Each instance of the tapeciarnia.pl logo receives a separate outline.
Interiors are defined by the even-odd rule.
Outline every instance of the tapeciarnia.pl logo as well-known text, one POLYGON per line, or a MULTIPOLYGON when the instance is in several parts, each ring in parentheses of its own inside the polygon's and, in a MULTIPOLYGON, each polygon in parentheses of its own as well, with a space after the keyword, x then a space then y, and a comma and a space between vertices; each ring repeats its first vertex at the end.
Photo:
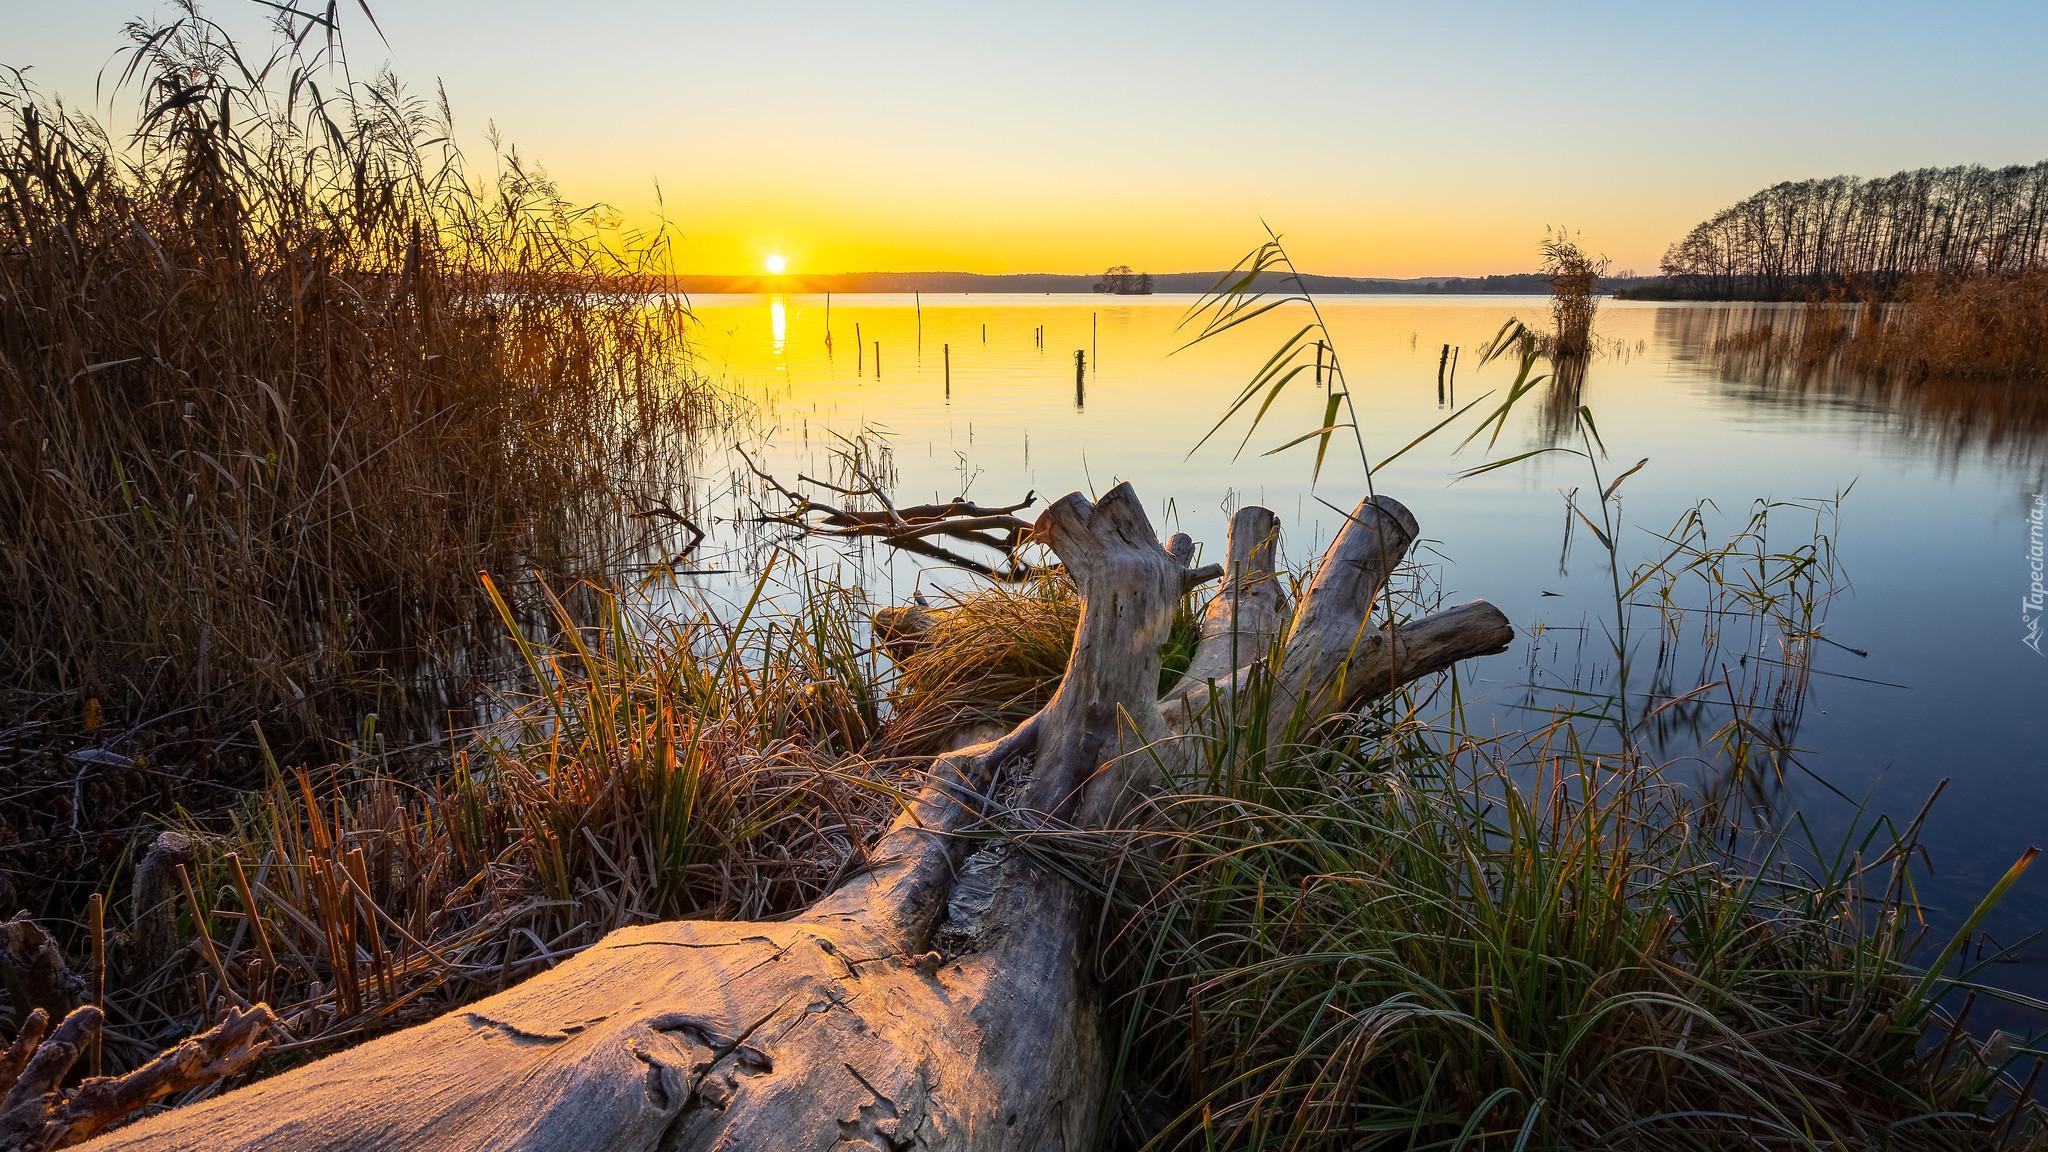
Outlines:
POLYGON ((2044 589, 2044 496, 2038 493, 2032 495, 2032 506, 2027 518, 2029 528, 2030 546, 2027 554, 2030 568, 2030 581, 2028 593, 2023 599, 2022 620, 2024 631, 2022 642, 2038 654, 2047 655, 2042 648, 2042 630, 2044 601, 2048 601, 2048 589, 2044 589))

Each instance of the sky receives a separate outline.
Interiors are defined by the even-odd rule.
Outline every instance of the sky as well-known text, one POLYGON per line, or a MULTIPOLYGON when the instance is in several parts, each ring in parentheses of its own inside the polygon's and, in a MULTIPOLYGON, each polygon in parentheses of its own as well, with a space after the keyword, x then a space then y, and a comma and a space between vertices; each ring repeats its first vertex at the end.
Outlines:
MULTIPOLYGON (((1471 275, 1533 270, 1546 227, 1568 227, 1622 270, 1653 271, 1665 247, 1715 210, 1780 180, 1964 163, 2029 163, 2048 158, 2048 86, 2040 83, 2039 51, 2048 43, 2048 3, 1520 3, 1212 2, 854 3, 607 0, 368 0, 384 37, 346 4, 341 19, 358 75, 386 61, 417 91, 446 84, 464 151, 480 160, 491 124, 578 202, 606 202, 634 221, 660 212, 680 230, 680 272, 757 273, 774 253, 793 271, 1093 272, 1117 263, 1159 272, 1224 268, 1275 228, 1307 272, 1369 276, 1471 275)), ((28 66, 41 89, 89 105, 127 19, 171 10, 147 0, 0 0, 0 65, 28 66)), ((204 11, 255 40, 266 39, 264 8, 251 0, 210 0, 204 11)))

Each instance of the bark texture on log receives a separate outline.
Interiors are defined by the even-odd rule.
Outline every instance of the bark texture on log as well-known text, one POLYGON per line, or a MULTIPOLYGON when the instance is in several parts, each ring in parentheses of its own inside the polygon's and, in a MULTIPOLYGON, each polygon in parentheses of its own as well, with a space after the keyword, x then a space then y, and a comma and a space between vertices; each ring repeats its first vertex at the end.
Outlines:
MULTIPOLYGON (((870 865, 793 923, 677 922, 623 929, 555 969, 464 1009, 224 1096, 103 1136, 99 1149, 419 1150, 599 1148, 624 1152, 711 1149, 1077 1149, 1093 1145, 1102 1115, 1106 1054, 1084 892, 1027 854, 971 837, 994 806, 1025 827, 1099 827, 1165 782, 1156 748, 1249 674, 1233 667, 1160 701, 1160 649, 1191 573, 1191 546, 1163 547, 1128 484, 1092 503, 1076 493, 1050 506, 1035 526, 1076 580, 1084 606, 1066 675, 1048 706, 1007 736, 940 757, 929 785, 868 854, 870 865)), ((1364 504, 1328 554, 1297 611, 1278 676, 1307 708, 1328 709, 1463 651, 1496 651, 1492 609, 1460 609, 1387 635, 1366 626, 1367 610, 1416 531, 1404 508, 1385 498, 1364 504), (1354 648, 1378 660, 1369 678, 1345 674, 1354 648)), ((1239 513, 1224 574, 1231 603, 1208 613, 1198 660, 1224 650, 1262 658, 1284 612, 1273 583, 1270 512, 1239 513)))
POLYGON ((1238 668, 1266 659, 1267 650, 1287 619, 1286 597, 1276 567, 1279 520, 1268 508, 1248 505, 1235 513, 1229 528, 1223 583, 1204 610, 1197 649, 1181 680, 1167 695, 1168 700, 1215 680, 1228 680, 1238 668))

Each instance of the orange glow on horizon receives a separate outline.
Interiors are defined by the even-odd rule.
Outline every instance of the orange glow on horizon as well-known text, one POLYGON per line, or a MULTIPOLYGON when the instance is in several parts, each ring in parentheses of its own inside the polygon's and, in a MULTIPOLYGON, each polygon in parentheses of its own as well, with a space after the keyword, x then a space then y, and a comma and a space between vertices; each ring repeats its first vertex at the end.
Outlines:
MULTIPOLYGON (((1184 202, 1007 204, 990 211, 983 196, 966 195, 906 204, 844 193, 772 197, 722 189, 685 197, 670 195, 662 217, 673 230, 668 269, 679 274, 781 276, 921 272, 1094 274, 1117 264, 1157 274, 1225 270, 1265 238, 1262 220, 1273 224, 1303 271, 1321 275, 1396 278, 1533 272, 1541 265, 1540 241, 1562 218, 1590 248, 1613 258, 1613 269, 1651 273, 1685 216, 1640 203, 1572 213, 1562 203, 1538 202, 1505 214, 1475 193, 1442 195, 1432 203, 1413 195, 1386 195, 1367 205, 1330 200, 1268 206, 1252 202, 1219 205, 1184 202)), ((593 179, 582 187, 622 211, 627 227, 643 229, 657 221, 634 189, 593 179)))

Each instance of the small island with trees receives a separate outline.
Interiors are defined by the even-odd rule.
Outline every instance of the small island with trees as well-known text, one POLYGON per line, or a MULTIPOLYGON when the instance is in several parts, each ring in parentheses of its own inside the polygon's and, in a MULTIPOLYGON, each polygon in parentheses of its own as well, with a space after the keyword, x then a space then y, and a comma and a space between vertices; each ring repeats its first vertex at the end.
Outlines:
POLYGON ((1136 273, 1127 265, 1117 265, 1109 268, 1093 286, 1093 291, 1097 293, 1124 295, 1149 295, 1153 293, 1153 277, 1148 273, 1136 273))

